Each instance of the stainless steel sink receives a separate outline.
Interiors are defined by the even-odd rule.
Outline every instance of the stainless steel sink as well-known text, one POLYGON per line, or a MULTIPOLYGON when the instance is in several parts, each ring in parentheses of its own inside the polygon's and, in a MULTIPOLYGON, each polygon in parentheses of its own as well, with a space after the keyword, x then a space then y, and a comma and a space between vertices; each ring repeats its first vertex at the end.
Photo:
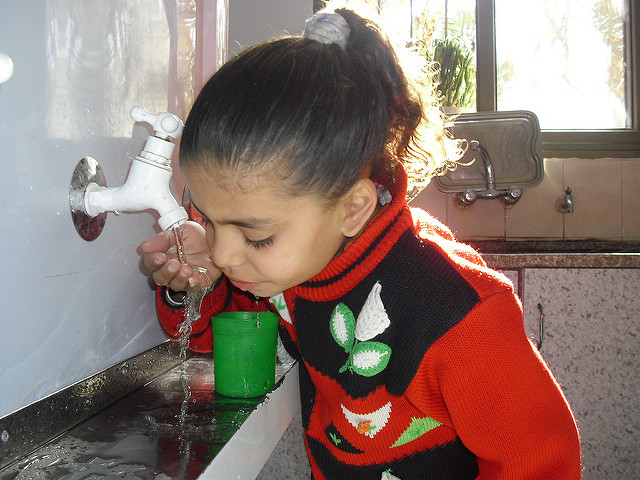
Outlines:
MULTIPOLYGON (((0 470, 0 480, 7 480, 115 478, 166 480, 172 478, 187 480, 199 478, 225 478, 228 471, 241 472, 243 467, 259 472, 299 405, 296 368, 278 364, 276 385, 266 396, 246 399, 225 397, 216 393, 213 372, 213 355, 192 355, 187 361, 157 376, 147 383, 0 470), (296 400, 287 402, 286 397, 296 400)), ((20 422, 33 424, 50 422, 46 411, 40 409, 38 414, 20 418, 20 422)), ((0 426, 11 430, 9 419, 0 426)))

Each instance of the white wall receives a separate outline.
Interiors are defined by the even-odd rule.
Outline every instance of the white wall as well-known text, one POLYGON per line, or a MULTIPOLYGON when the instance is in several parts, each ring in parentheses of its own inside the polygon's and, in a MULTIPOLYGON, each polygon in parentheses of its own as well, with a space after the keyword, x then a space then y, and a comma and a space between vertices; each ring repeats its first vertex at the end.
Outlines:
POLYGON ((286 34, 299 35, 304 29, 305 20, 313 14, 313 0, 229 0, 229 22, 228 47, 229 57, 256 43, 267 39, 286 34))
MULTIPOLYGON (((2 334, 0 338, 0 417, 165 341, 156 321, 153 289, 139 266, 138 244, 156 233, 156 215, 149 212, 115 215, 109 213, 103 234, 93 242, 83 241, 74 229, 68 203, 68 191, 74 167, 84 156, 92 156, 102 165, 109 187, 124 183, 131 158, 139 153, 149 131, 131 120, 128 110, 140 104, 152 111, 169 111, 185 119, 195 88, 204 80, 192 76, 209 65, 202 56, 214 53, 215 0, 111 0, 107 2, 79 2, 72 0, 0 0, 0 52, 10 55, 15 66, 12 78, 0 86, 0 186, 3 204, 0 210, 0 297, 2 334), (196 59, 194 48, 195 6, 200 8, 198 25, 201 29, 198 45, 200 57, 196 59)), ((312 0, 231 0, 229 10, 229 53, 284 32, 299 33, 312 12, 312 0)), ((177 171, 173 192, 181 192, 182 182, 177 171)))
POLYGON ((190 27, 186 27, 192 1, 114 0, 107 2, 79 2, 71 0, 0 0, 0 51, 12 57, 15 71, 11 79, 0 86, 0 191, 3 204, 0 208, 0 284, 2 333, 0 337, 0 417, 164 341, 156 319, 153 290, 140 269, 137 248, 142 241, 156 233, 155 216, 150 213, 109 215, 103 234, 93 242, 83 241, 74 229, 68 203, 68 192, 72 174, 77 162, 87 155, 96 158, 103 167, 109 187, 123 184, 132 157, 140 151, 149 130, 133 123, 128 112, 135 105, 142 104, 152 111, 171 111, 184 119, 190 92, 187 86, 192 69, 181 64, 190 54, 190 27), (176 3, 183 5, 182 13, 177 13, 176 3), (175 54, 181 44, 181 57, 175 54))

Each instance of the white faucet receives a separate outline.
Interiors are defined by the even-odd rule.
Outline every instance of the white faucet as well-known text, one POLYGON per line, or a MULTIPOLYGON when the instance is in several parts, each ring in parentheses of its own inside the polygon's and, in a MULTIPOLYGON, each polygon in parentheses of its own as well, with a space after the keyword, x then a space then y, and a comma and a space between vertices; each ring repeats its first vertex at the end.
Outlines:
POLYGON ((178 205, 169 188, 169 183, 172 175, 171 158, 175 146, 171 140, 180 136, 184 125, 179 118, 170 113, 151 114, 144 107, 136 106, 131 111, 132 118, 139 122, 146 122, 152 125, 156 135, 148 137, 143 151, 133 159, 126 182, 120 187, 108 188, 93 182, 87 185, 81 198, 72 199, 72 209, 84 211, 89 217, 94 217, 104 212, 133 212, 151 209, 156 210, 160 216, 158 224, 164 231, 179 226, 187 220, 188 216, 184 208, 178 205))

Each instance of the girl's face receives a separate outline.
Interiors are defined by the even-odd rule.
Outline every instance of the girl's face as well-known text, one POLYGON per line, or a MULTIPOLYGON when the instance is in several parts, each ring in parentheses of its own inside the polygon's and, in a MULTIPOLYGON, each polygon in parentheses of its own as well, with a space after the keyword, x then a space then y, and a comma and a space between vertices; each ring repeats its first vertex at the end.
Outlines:
POLYGON ((211 249, 213 262, 236 287, 260 297, 272 296, 307 280, 319 273, 341 248, 346 238, 343 232, 344 211, 339 200, 328 207, 319 197, 311 194, 298 196, 286 194, 282 183, 271 175, 261 176, 259 180, 236 174, 226 175, 224 170, 211 174, 211 170, 192 168, 184 172, 194 206, 201 212, 207 222, 207 239, 211 249))

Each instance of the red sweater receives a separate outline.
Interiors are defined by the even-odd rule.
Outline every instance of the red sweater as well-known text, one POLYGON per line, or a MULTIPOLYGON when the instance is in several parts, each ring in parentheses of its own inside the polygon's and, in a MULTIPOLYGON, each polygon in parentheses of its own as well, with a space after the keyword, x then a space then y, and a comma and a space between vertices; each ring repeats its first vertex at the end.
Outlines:
MULTIPOLYGON (((406 178, 401 171, 389 205, 358 237, 317 276, 268 300, 251 298, 223 281, 204 301, 201 319, 195 323, 190 344, 194 351, 211 351, 210 315, 223 310, 278 310, 281 315, 281 338, 288 351, 300 361, 302 414, 306 445, 315 479, 510 479, 570 480, 580 478, 580 455, 578 435, 572 414, 556 382, 524 332, 521 306, 507 279, 487 267, 479 255, 466 245, 456 242, 448 229, 421 210, 409 208, 405 201, 406 178)), ((169 308, 158 295, 158 314, 167 336, 175 339, 183 311, 169 308)))

